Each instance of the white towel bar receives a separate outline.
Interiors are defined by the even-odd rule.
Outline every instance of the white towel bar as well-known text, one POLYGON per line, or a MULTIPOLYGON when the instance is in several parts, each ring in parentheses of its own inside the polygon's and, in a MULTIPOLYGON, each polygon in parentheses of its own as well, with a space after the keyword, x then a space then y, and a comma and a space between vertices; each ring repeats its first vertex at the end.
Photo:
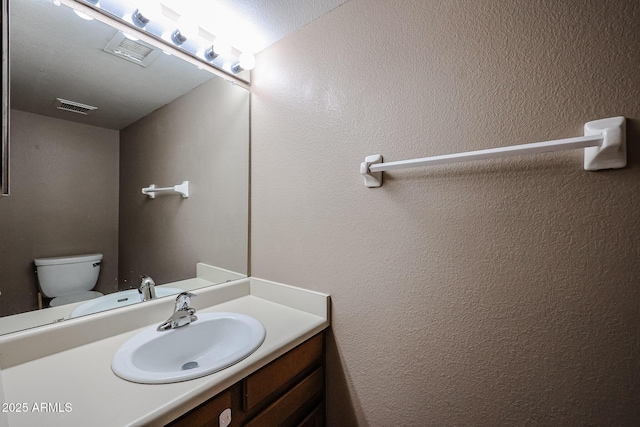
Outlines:
POLYGON ((156 193, 165 192, 176 192, 181 194, 183 198, 189 198, 189 181, 183 181, 183 183, 172 187, 168 187, 158 188, 153 184, 146 188, 142 188, 142 194, 148 195, 150 199, 155 199, 156 193))
POLYGON ((584 129, 585 136, 526 144, 430 157, 384 163, 382 161, 382 156, 378 154, 366 157, 360 168, 360 172, 364 177, 366 186, 371 188, 380 187, 382 183, 382 171, 464 162, 470 161, 565 150, 580 148, 585 148, 584 169, 593 171, 602 169, 621 168, 626 167, 626 150, 625 117, 613 117, 589 122, 585 124, 584 129))

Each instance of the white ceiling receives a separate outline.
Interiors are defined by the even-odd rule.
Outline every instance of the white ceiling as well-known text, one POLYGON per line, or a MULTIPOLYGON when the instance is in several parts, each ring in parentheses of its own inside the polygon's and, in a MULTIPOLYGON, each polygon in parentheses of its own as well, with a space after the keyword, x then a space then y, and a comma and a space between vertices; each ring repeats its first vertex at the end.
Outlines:
POLYGON ((86 21, 75 15, 71 9, 64 6, 57 7, 47 0, 12 0, 10 7, 10 42, 11 108, 43 115, 111 129, 121 129, 159 108, 210 79, 213 75, 173 56, 161 54, 146 68, 137 65, 102 51, 116 34, 116 30, 98 21, 86 21), (87 116, 55 109, 53 105, 57 97, 97 107, 96 111, 87 116))
MULTIPOLYGON (((160 54, 146 69, 106 53, 102 50, 116 34, 116 30, 98 21, 83 21, 65 6, 56 7, 50 0, 10 0, 10 19, 11 108, 111 129, 121 129, 145 116, 210 79, 213 75, 173 56, 160 54), (56 110, 53 105, 57 97, 98 107, 96 111, 87 116, 56 110)), ((201 27, 217 37, 225 37, 236 49, 256 53, 305 25, 347 0, 162 0, 163 4, 177 13, 197 16, 201 27)))

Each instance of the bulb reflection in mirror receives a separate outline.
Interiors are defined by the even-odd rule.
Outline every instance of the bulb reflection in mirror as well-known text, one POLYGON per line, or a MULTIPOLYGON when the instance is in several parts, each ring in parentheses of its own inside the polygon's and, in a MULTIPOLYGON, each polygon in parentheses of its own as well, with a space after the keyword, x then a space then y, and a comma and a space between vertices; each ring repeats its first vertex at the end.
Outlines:
POLYGON ((230 43, 222 38, 216 38, 213 44, 210 48, 206 50, 204 54, 205 58, 209 61, 214 61, 219 55, 225 56, 231 53, 232 48, 230 43))
POLYGON ((151 21, 156 21, 160 19, 162 15, 162 11, 160 3, 155 0, 138 0, 137 8, 132 15, 132 20, 134 24, 142 28, 143 28, 151 21))
POLYGON ((139 39, 127 33, 125 33, 123 32, 124 37, 130 40, 134 41, 138 41, 139 39))
POLYGON ((92 17, 83 13, 79 11, 74 9, 74 13, 79 17, 83 19, 88 21, 92 21, 93 19, 92 17))
POLYGON ((189 16, 182 16, 178 21, 178 30, 180 30, 180 33, 188 39, 193 39, 197 38, 200 32, 200 26, 198 25, 198 21, 189 16))
POLYGON ((196 39, 199 35, 199 25, 197 21, 190 17, 186 16, 182 16, 178 21, 178 27, 172 35, 172 40, 178 45, 183 44, 186 40, 191 39, 196 39))
POLYGON ((244 70, 252 70, 255 66, 255 58, 253 54, 248 53, 244 53, 240 54, 238 62, 231 67, 231 71, 236 74, 244 70))

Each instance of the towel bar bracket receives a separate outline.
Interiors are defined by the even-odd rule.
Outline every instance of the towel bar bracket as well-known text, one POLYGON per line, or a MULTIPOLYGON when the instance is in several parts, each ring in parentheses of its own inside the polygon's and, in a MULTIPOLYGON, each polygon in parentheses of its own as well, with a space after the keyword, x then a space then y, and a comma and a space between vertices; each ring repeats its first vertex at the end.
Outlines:
POLYGON ((625 117, 614 117, 605 119, 597 120, 586 123, 584 127, 584 135, 603 135, 603 141, 600 146, 585 148, 584 157, 584 169, 591 171, 606 169, 613 169, 624 168, 627 162, 626 147, 626 140, 625 117))
POLYGON ((379 153, 375 155, 371 155, 366 157, 364 162, 361 165, 360 172, 364 177, 366 187, 373 188, 380 187, 382 184, 382 172, 370 172, 370 165, 382 163, 382 157, 379 153))

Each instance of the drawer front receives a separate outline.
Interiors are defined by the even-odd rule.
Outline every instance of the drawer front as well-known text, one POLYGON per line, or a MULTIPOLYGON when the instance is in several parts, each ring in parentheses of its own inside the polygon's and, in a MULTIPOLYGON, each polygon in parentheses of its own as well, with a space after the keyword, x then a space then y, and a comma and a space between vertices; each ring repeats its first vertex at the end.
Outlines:
POLYGON ((272 395, 284 392, 294 378, 307 370, 312 366, 321 364, 323 352, 323 334, 319 334, 304 343, 279 358, 270 364, 251 375, 245 381, 245 397, 244 406, 246 411, 250 411, 254 407, 259 404, 272 395))
POLYGON ((324 386, 324 373, 322 368, 319 368, 304 379, 271 405, 270 405, 249 422, 245 424, 245 427, 271 427, 275 426, 284 427, 297 425, 309 415, 323 398, 324 386))
POLYGON ((325 427, 324 406, 325 405, 321 404, 314 409, 312 411, 302 422, 297 425, 297 427, 325 427))
MULTIPOLYGON (((170 427, 219 427, 219 416, 225 409, 230 408, 232 404, 231 391, 228 390, 211 399, 169 424, 170 427)), ((232 417, 236 414, 232 413, 232 417)))

